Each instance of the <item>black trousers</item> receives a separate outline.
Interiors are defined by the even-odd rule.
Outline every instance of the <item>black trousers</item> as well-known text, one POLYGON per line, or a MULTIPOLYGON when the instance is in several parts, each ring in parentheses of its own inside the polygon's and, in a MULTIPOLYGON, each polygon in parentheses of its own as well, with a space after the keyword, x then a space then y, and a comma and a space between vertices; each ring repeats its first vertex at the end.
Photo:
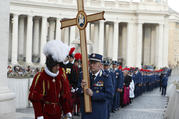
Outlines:
POLYGON ((165 96, 166 94, 166 92, 167 86, 162 86, 162 94, 160 94, 165 96))

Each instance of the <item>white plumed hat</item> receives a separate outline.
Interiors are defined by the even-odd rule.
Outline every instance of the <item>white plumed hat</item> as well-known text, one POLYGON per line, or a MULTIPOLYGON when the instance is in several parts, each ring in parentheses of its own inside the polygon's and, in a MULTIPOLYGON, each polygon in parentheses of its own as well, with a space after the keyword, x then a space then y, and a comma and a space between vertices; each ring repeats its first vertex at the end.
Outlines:
POLYGON ((43 52, 47 57, 51 55, 53 59, 54 60, 58 62, 63 62, 68 55, 69 53, 70 47, 65 44, 61 42, 63 41, 57 40, 52 40, 48 42, 47 42, 45 46, 44 47, 43 52))

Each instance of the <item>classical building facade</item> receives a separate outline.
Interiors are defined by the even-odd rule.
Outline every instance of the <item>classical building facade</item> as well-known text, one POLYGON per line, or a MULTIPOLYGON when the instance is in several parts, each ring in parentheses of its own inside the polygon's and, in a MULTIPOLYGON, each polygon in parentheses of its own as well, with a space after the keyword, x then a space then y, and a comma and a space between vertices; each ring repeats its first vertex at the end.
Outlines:
POLYGON ((169 18, 169 50, 168 63, 170 66, 174 66, 179 65, 179 13, 176 12, 172 10, 169 10, 170 17, 169 18))
MULTIPOLYGON (((98 53, 103 54, 104 57, 108 57, 112 59, 117 60, 119 57, 123 59, 123 66, 131 66, 140 67, 144 64, 149 64, 154 65, 159 68, 160 67, 168 66, 168 45, 169 42, 168 37, 170 36, 169 31, 169 26, 174 24, 169 24, 169 9, 168 5, 167 0, 141 0, 137 2, 130 0, 123 1, 119 0, 84 0, 85 8, 87 14, 90 14, 102 11, 105 11, 105 21, 99 21, 87 24, 86 32, 88 47, 88 53, 94 52, 98 53)), ((75 26, 61 30, 60 27, 60 20, 66 18, 72 18, 76 17, 77 13, 77 5, 76 0, 12 0, 10 7, 10 23, 9 32, 10 30, 9 39, 9 63, 14 64, 22 63, 23 64, 38 64, 43 65, 45 61, 45 58, 42 52, 45 43, 50 40, 58 39, 62 41, 70 46, 75 46, 80 52, 79 45, 79 33, 77 27, 75 26)), ((176 28, 179 27, 175 23, 176 28)))

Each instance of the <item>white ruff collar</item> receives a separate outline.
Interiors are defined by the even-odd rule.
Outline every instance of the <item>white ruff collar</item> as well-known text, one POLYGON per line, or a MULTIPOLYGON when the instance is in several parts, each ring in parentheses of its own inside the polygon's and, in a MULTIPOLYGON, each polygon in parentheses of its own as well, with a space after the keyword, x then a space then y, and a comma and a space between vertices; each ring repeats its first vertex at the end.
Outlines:
POLYGON ((59 73, 59 70, 57 73, 53 73, 49 70, 48 69, 46 66, 45 71, 48 75, 52 77, 56 77, 59 73))

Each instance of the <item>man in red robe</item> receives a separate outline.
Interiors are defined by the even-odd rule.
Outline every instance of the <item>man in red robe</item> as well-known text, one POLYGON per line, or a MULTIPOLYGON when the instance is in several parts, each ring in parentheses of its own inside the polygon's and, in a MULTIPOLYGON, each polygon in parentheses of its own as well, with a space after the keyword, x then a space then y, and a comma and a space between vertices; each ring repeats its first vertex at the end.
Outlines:
POLYGON ((66 74, 64 69, 60 67, 59 63, 63 61, 68 54, 69 50, 68 46, 67 46, 60 41, 58 40, 53 40, 48 42, 44 48, 44 53, 46 56, 46 68, 41 72, 37 73, 30 88, 29 99, 32 102, 34 110, 35 115, 35 119, 61 119, 61 117, 62 113, 65 117, 65 118, 70 119, 72 118, 71 111, 72 111, 71 96, 69 84, 66 74))

